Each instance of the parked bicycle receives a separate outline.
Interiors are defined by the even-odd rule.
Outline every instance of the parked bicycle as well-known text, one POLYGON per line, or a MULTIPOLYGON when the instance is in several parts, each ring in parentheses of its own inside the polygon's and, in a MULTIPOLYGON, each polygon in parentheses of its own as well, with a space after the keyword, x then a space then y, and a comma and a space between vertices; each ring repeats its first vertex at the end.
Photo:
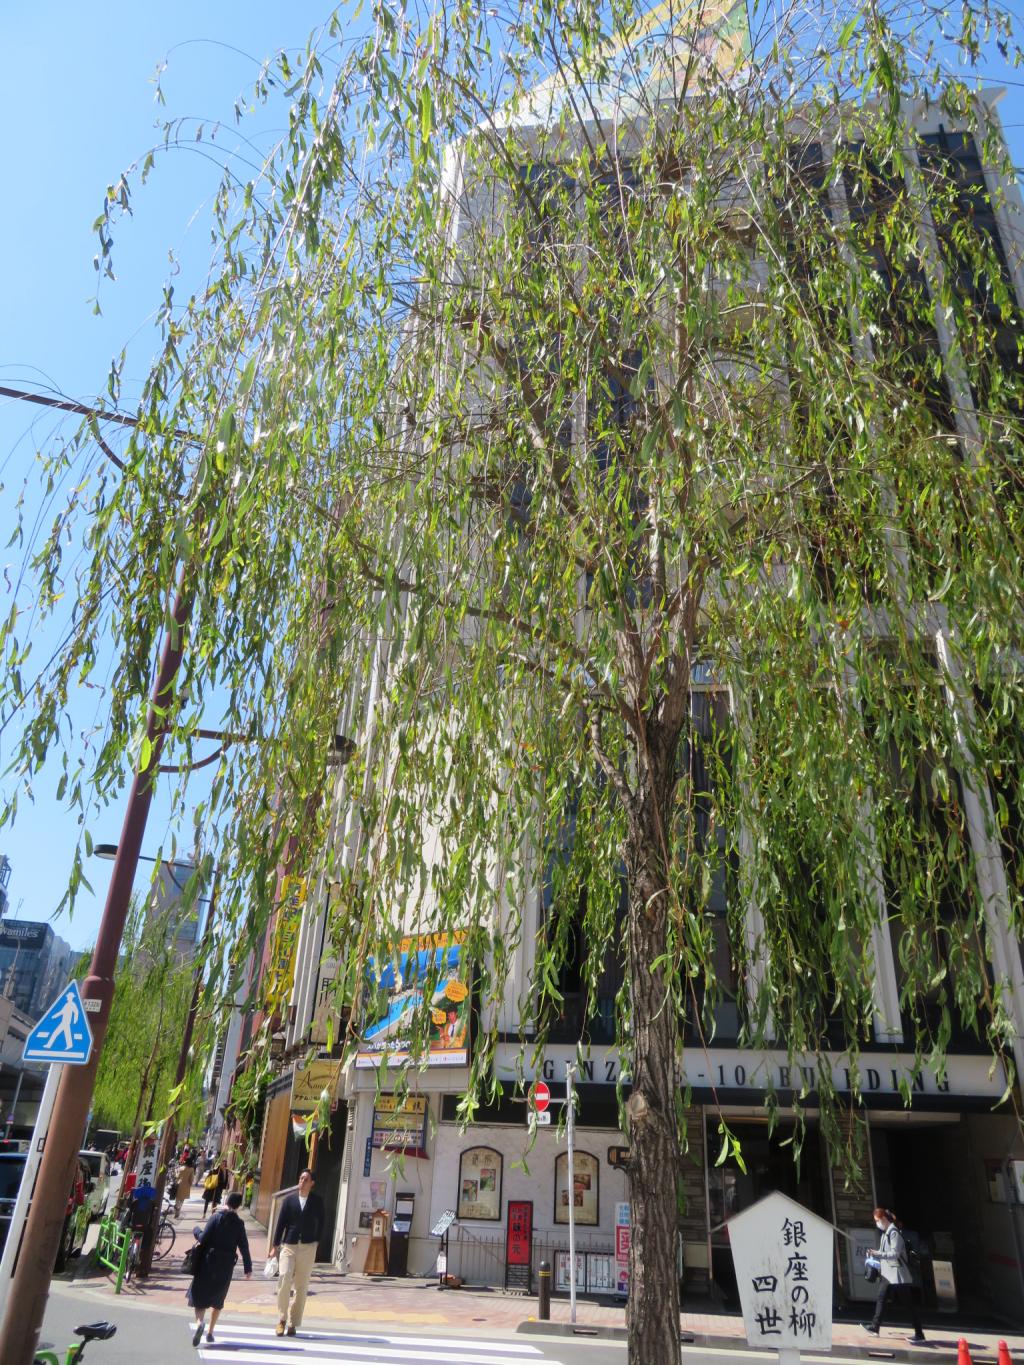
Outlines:
MULTIPOLYGON (((162 1217, 154 1236, 153 1253, 153 1260, 162 1260, 173 1248, 176 1238, 175 1230, 169 1218, 162 1217)), ((129 1280, 136 1274, 141 1258, 141 1251, 144 1228, 136 1224, 132 1229, 132 1238, 129 1248, 125 1271, 125 1279, 129 1280)))
MULTIPOLYGON (((75 1332, 82 1340, 67 1346, 62 1365, 78 1365, 82 1359, 86 1345, 92 1341, 107 1341, 118 1331, 115 1325, 105 1321, 75 1327, 75 1332)), ((35 1354, 34 1365, 61 1365, 61 1356, 56 1350, 40 1350, 35 1354)))
POLYGON ((171 1213, 165 1210, 158 1226, 154 1242, 154 1250, 153 1254, 155 1259, 162 1259, 173 1249, 176 1236, 175 1230, 171 1219, 171 1213))

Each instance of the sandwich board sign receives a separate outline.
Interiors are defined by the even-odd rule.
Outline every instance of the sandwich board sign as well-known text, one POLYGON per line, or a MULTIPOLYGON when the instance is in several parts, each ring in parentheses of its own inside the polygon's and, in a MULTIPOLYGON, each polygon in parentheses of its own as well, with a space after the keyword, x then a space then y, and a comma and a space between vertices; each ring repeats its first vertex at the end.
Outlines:
POLYGON ((29 1062, 83 1065, 88 1062, 93 1039, 77 981, 71 981, 36 1024, 26 1039, 23 1052, 23 1061, 29 1062))
POLYGON ((774 1192, 729 1220, 727 1224, 748 1344, 753 1347, 777 1350, 782 1365, 796 1365, 801 1350, 830 1350, 832 1345, 833 1225, 782 1193, 774 1192))

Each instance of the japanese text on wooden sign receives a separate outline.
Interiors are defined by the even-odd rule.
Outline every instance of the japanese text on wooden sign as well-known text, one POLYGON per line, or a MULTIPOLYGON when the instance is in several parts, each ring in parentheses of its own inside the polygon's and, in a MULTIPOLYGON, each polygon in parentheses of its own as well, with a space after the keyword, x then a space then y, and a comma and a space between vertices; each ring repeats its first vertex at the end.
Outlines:
POLYGON ((748 1342, 752 1346, 789 1349, 830 1348, 832 1335, 832 1226, 781 1193, 774 1193, 730 1220, 728 1227, 748 1342))

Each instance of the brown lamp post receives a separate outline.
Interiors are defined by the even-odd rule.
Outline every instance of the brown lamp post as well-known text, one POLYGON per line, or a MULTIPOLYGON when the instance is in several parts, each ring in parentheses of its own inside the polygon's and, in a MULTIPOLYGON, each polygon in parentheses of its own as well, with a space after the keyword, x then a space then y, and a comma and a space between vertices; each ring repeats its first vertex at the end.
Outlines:
POLYGON ((165 734, 165 721, 182 657, 185 635, 192 608, 192 596, 180 580, 166 627, 158 671, 147 714, 145 731, 149 744, 148 763, 137 770, 132 783, 99 932, 82 994, 90 1019, 94 1042, 90 1059, 85 1066, 66 1066, 62 1075, 15 1272, 0 1334, 0 1365, 32 1365, 43 1317, 81 1137, 88 1117, 99 1057, 108 1025, 116 970, 165 734))
MULTIPOLYGON (((151 1272, 154 1247, 154 1235, 159 1219, 166 1182, 167 1171, 176 1139, 176 1122, 173 1110, 164 1125, 157 1154, 155 1188, 156 1194, 151 1211, 146 1235, 143 1240, 136 1275, 146 1277, 151 1272)), ((212 940, 212 930, 221 873, 219 869, 214 872, 210 898, 205 902, 208 907, 198 965, 186 1020, 173 1083, 175 1089, 181 1085, 185 1077, 202 990, 202 964, 206 950, 212 940)), ((116 859, 118 849, 117 845, 97 844, 93 853, 100 858, 116 859)), ((207 731, 203 734, 208 738, 222 738, 219 732, 207 731)), ((162 861, 140 854, 140 861, 157 862, 162 861)), ((196 904, 202 904, 205 898, 200 898, 196 904)), ((214 757, 220 754, 219 748, 214 757)))

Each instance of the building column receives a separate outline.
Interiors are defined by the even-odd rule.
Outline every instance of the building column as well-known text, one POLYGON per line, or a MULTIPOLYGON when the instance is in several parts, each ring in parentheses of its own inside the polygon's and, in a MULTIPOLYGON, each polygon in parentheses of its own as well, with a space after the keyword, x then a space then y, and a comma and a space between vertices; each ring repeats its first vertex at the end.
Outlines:
MULTIPOLYGON (((839 1106, 835 1117, 840 1129, 838 1151, 829 1153, 827 1143, 823 1145, 829 1183, 833 1222, 840 1231, 871 1226, 876 1199, 869 1125, 866 1111, 850 1104, 839 1106)), ((836 1236, 834 1240, 837 1279, 844 1293, 849 1295, 851 1289, 845 1237, 836 1236)))
POLYGON ((711 1255, 707 1185, 707 1156, 704 1106, 695 1103, 685 1110, 685 1139, 681 1166, 680 1179, 684 1210, 679 1219, 683 1255, 684 1285, 695 1284, 702 1287, 709 1285, 711 1278, 711 1255))
POLYGON ((946 676, 947 692, 953 717, 957 744, 965 760, 960 776, 968 828, 985 914, 990 959, 995 975, 996 990, 1001 993, 1014 1030, 1012 1047, 1017 1076, 1024 1076, 1024 967, 1017 938, 1012 926, 1008 886, 1000 847, 996 835, 996 820, 987 783, 979 784, 971 770, 968 737, 976 726, 973 700, 945 629, 936 631, 935 640, 940 664, 946 676))

